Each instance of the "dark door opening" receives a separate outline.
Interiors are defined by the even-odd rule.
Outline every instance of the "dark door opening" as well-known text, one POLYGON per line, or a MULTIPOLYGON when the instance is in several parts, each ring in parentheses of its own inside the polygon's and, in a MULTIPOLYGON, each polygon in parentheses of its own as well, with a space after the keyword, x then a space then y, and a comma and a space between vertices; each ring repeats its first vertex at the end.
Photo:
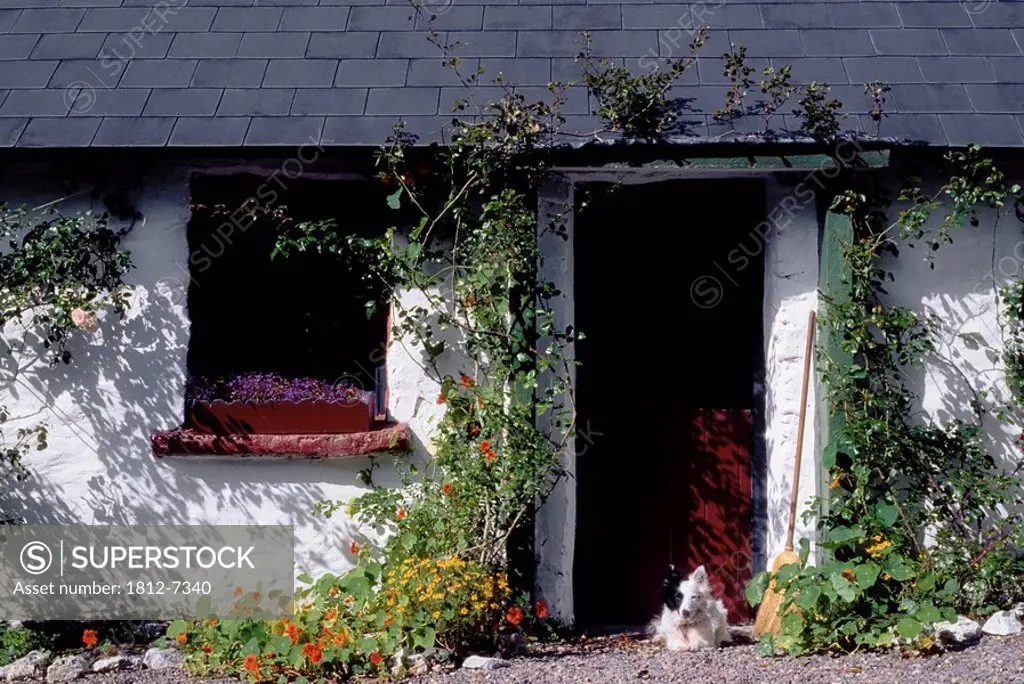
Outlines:
POLYGON ((584 626, 641 625, 660 611, 660 587, 670 560, 684 573, 704 563, 734 623, 751 618, 742 588, 750 576, 752 527, 751 470, 755 374, 763 367, 763 235, 754 231, 765 215, 763 185, 757 180, 687 180, 628 186, 594 194, 585 208, 578 207, 574 224, 576 324, 586 337, 578 343, 577 397, 579 436, 577 440, 577 522, 574 570, 574 603, 577 622, 584 626))

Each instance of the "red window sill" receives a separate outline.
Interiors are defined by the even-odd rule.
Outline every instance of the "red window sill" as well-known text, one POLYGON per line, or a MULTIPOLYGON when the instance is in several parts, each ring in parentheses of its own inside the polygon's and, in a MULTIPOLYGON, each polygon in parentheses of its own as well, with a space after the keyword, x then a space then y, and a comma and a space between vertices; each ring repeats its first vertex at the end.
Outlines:
POLYGON ((167 456, 279 456, 307 458, 349 457, 381 452, 407 451, 411 446, 408 425, 400 422, 381 425, 367 432, 340 434, 237 434, 219 435, 202 433, 187 429, 179 429, 155 432, 151 438, 153 454, 159 458, 167 456))

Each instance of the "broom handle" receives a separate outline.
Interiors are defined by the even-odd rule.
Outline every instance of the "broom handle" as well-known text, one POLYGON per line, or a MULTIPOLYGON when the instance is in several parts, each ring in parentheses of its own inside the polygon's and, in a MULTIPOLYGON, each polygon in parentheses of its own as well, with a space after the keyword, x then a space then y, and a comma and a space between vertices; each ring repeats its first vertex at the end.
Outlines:
POLYGON ((815 320, 815 312, 813 308, 808 314, 808 323, 805 352, 797 438, 790 506, 790 515, 788 525, 785 551, 793 552, 793 541, 797 508, 797 503, 802 456, 809 379, 813 347, 815 320))

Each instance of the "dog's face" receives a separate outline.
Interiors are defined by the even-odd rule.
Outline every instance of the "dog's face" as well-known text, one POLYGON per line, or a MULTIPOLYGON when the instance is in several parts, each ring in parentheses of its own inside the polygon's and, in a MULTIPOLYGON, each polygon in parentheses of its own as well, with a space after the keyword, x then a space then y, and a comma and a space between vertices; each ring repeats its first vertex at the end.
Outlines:
POLYGON ((712 588, 705 568, 702 564, 684 581, 678 585, 678 606, 677 610, 681 624, 686 624, 699 621, 707 614, 712 598, 712 588))

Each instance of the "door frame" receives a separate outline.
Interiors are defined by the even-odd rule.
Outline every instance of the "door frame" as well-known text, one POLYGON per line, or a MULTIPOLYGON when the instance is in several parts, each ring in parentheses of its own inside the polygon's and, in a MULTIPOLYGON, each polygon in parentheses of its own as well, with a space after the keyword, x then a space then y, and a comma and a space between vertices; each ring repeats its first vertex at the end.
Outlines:
MULTIPOLYGON (((601 182, 632 184, 701 178, 722 179, 755 176, 765 179, 765 216, 770 228, 762 235, 765 255, 763 316, 764 348, 763 416, 755 416, 755 446, 752 456, 753 519, 751 573, 765 569, 768 559, 782 551, 788 514, 804 341, 807 312, 818 308, 819 204, 826 200, 814 189, 839 173, 839 166, 831 155, 707 157, 655 162, 638 166, 565 166, 549 169, 539 186, 537 224, 540 259, 539 278, 554 284, 558 294, 549 301, 557 330, 575 323, 573 210, 577 185, 601 182)), ((559 461, 564 473, 534 513, 534 588, 536 597, 547 601, 551 614, 570 627, 575 624, 573 573, 576 519, 576 437, 558 434, 549 412, 537 417, 537 426, 564 444, 559 461)), ((818 457, 803 460, 799 490, 801 503, 823 492, 818 457)), ((819 389, 814 382, 806 413, 812 428, 804 435, 804 453, 816 454, 819 441, 819 389)), ((888 166, 888 150, 866 151, 853 141, 851 145, 871 169, 888 166)), ((563 371, 549 370, 540 375, 541 388, 552 386, 556 371, 576 391, 575 365, 568 363, 563 371)), ((811 539, 811 560, 817 557, 814 527, 797 520, 797 536, 811 539)), ((850 161, 842 155, 842 142, 834 152, 844 162, 850 161)), ((574 347, 566 347, 566 358, 574 360, 574 347)), ((587 426, 579 426, 577 432, 587 436, 587 426)))

